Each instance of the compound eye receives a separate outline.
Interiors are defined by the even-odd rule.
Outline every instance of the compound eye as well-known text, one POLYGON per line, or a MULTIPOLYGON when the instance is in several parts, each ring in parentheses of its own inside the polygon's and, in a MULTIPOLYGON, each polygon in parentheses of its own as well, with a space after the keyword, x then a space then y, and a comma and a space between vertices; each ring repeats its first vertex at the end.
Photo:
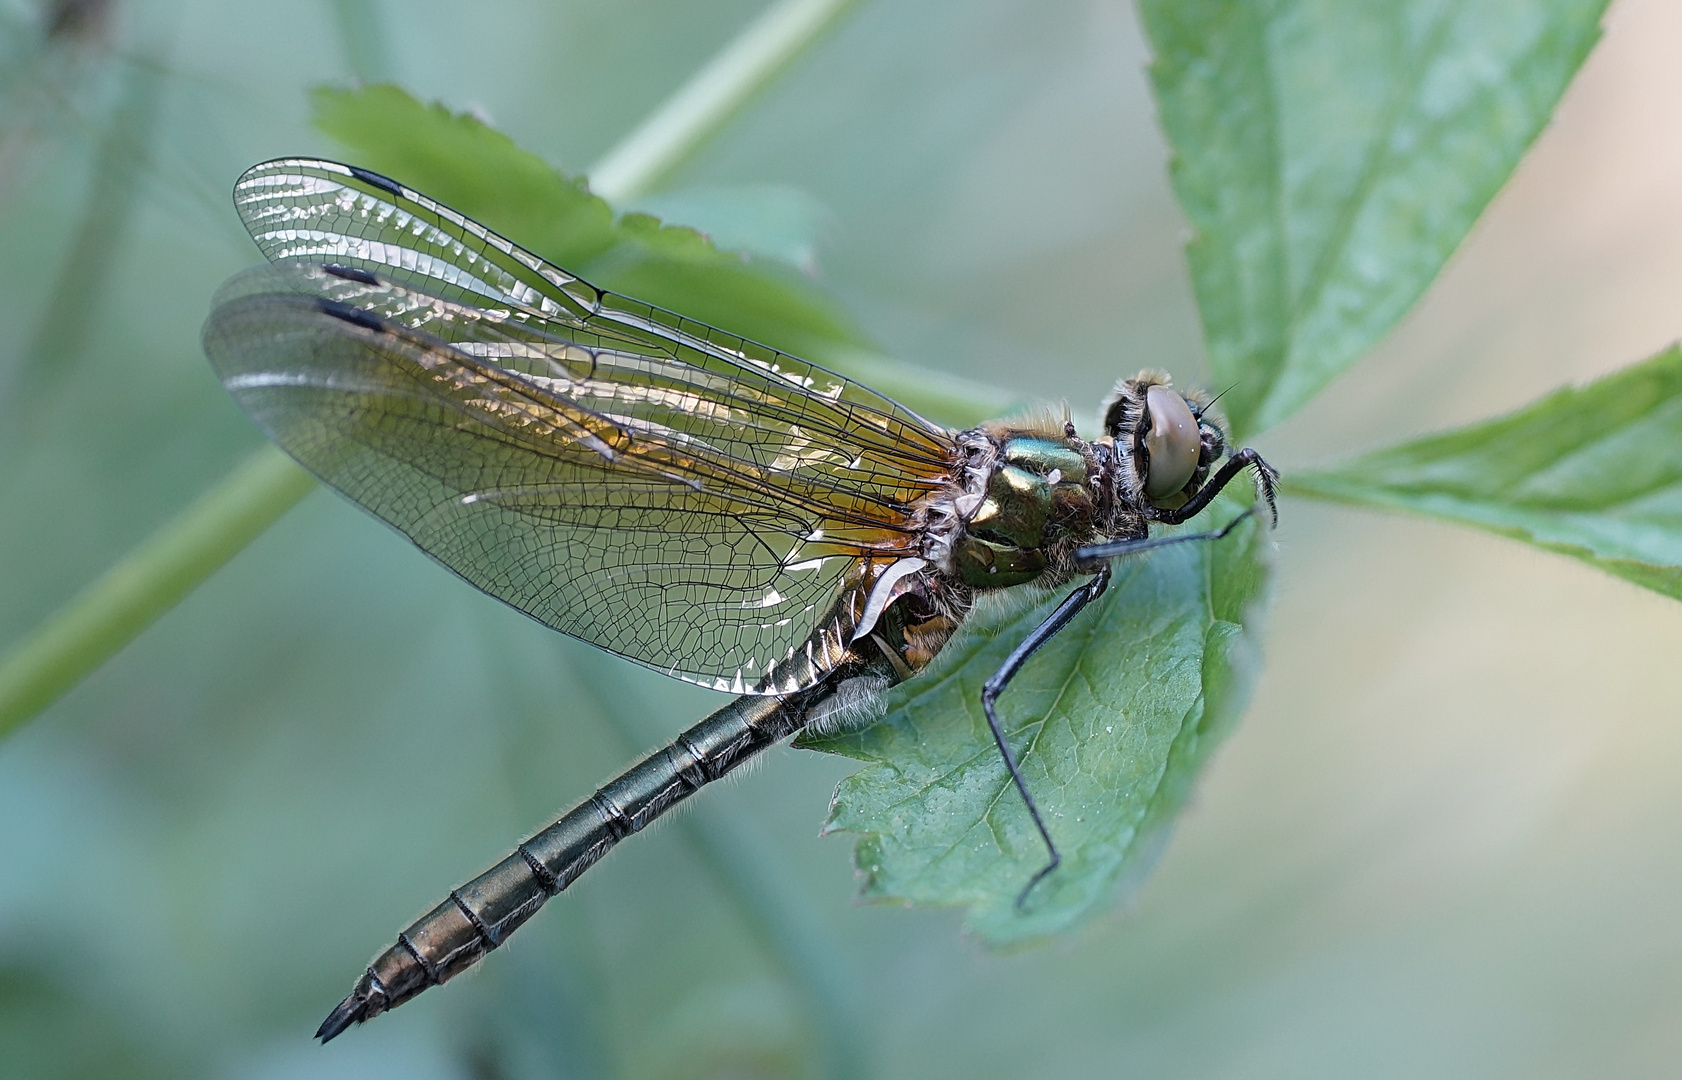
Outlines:
POLYGON ((1147 390, 1146 403, 1150 424, 1144 440, 1149 462, 1145 483, 1145 495, 1152 500, 1168 497, 1181 490, 1190 479, 1197 468, 1201 449, 1201 432, 1186 400, 1177 392, 1167 387, 1153 386, 1147 390))

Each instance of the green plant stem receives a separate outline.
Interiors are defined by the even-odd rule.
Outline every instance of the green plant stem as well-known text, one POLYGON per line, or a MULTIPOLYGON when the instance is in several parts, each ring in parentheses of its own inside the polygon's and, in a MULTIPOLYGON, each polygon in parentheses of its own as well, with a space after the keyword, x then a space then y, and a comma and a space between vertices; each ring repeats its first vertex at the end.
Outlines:
POLYGON ((850 9, 857 0, 778 0, 588 171, 592 191, 613 203, 623 204, 647 192, 746 107, 751 100, 809 48, 850 9))
POLYGON ((350 71, 362 83, 386 82, 393 78, 379 0, 329 0, 350 71))
POLYGON ((77 595, 0 662, 0 738, 38 712, 109 658, 271 525, 315 486, 312 478, 277 449, 265 446, 158 532, 77 595))
MULTIPOLYGON (((260 451, 25 638, 0 663, 0 739, 47 706, 109 658, 276 521, 311 489, 314 481, 275 448, 260 451)), ((614 199, 647 189, 735 115, 844 12, 852 0, 779 0, 603 160, 614 199)))

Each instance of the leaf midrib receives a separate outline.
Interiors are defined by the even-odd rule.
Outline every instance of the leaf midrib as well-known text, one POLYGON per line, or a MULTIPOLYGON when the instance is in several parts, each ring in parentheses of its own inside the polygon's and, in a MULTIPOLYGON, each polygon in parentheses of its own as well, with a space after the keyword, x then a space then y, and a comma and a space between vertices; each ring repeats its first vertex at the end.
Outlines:
MULTIPOLYGON (((1330 240, 1323 248, 1300 303, 1286 291, 1289 306, 1287 343, 1287 359, 1294 353, 1304 314, 1315 308, 1336 267, 1342 263, 1356 223, 1371 197, 1384 168, 1394 157, 1394 135, 1404 106, 1416 99, 1430 64, 1419 60, 1435 56, 1449 23, 1453 5, 1445 5, 1418 50, 1411 56, 1408 80, 1399 83, 1386 104, 1383 121, 1357 183, 1340 209, 1330 240)), ((1282 237, 1289 224, 1281 217, 1277 219, 1282 237)), ((1276 104, 1278 96, 1270 84, 1270 102, 1276 104)), ((1269 56, 1268 69, 1271 83, 1272 62, 1269 56)), ((1288 260, 1288 248, 1281 244, 1282 251, 1288 260)), ((1275 185, 1282 190, 1282 181, 1275 185)))

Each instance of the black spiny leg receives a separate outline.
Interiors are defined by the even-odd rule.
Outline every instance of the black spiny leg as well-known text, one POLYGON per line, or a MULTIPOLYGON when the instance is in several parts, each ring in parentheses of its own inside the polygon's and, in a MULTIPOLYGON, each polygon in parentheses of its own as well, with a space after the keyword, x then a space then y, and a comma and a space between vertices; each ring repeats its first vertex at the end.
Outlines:
POLYGON ((996 701, 1010 681, 1032 655, 1063 628, 1088 604, 1103 594, 1111 576, 1108 559, 1177 544, 1222 539, 1255 511, 1249 507, 1220 530, 1155 538, 1144 537, 1115 541, 1080 549, 1074 554, 1078 565, 1104 564, 1090 582, 1072 592, 1009 656, 984 685, 981 698, 989 727, 1014 783, 1048 851, 1048 863, 1022 888, 1015 905, 1021 909, 1034 887, 1060 865, 1060 856, 1005 737, 995 711, 996 701))
POLYGON ((1151 538, 1123 539, 1077 549, 1074 556, 1076 567, 1086 568, 1097 562, 1167 546, 1192 542, 1213 541, 1223 539, 1241 523, 1255 513, 1255 506, 1246 509, 1219 530, 1151 538))
POLYGON ((1279 474, 1252 449, 1246 448, 1230 457, 1220 470, 1202 486, 1192 498, 1179 508, 1172 510, 1153 510, 1150 515, 1155 520, 1170 524, 1180 524, 1199 513, 1214 499, 1216 495, 1246 467, 1253 467, 1258 494, 1268 506, 1273 525, 1277 527, 1276 488, 1279 474))
POLYGON ((1054 636, 1083 608, 1102 594, 1109 582, 1110 570, 1106 564, 1088 583, 1073 591, 1009 656, 983 686, 981 700, 990 729, 1015 785, 1048 851, 1049 861, 1023 888, 1016 901, 1016 907, 1021 908, 1032 889, 1060 865, 1060 857, 1006 739, 995 712, 995 702, 1008 683, 1035 651, 1054 636))

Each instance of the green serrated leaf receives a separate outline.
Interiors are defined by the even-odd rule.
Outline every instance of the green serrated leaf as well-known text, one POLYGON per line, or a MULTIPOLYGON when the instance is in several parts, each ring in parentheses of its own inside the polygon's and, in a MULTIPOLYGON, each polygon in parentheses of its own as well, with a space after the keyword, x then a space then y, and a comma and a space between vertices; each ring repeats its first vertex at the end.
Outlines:
POLYGON ((608 203, 591 193, 584 178, 566 176, 475 117, 420 102, 398 87, 383 85, 352 89, 320 88, 313 92, 316 122, 323 131, 356 151, 356 163, 388 174, 503 233, 551 261, 602 286, 666 307, 728 330, 820 362, 838 352, 860 348, 865 341, 840 307, 798 274, 779 264, 755 261, 740 253, 719 251, 705 235, 685 226, 669 225, 646 213, 629 213, 617 218, 608 203))
POLYGON ((1561 94, 1596 39, 1605 0, 1359 0, 1288 0, 1267 4, 1238 0, 1141 0, 1141 15, 1156 56, 1151 71, 1162 123, 1173 151, 1172 182, 1195 233, 1187 251, 1216 382, 1233 386, 1222 401, 1239 439, 1280 422, 1383 336, 1419 297, 1542 128, 1561 94))
MULTIPOLYGON (((887 716, 863 730, 802 742, 872 764, 838 786, 827 828, 862 833, 855 856, 867 899, 968 906, 967 927, 990 942, 1002 944, 1053 934, 1111 905, 1118 880, 1136 879, 1154 857, 1198 770, 1247 698, 1254 631, 1249 618, 1266 583, 1266 532, 1250 520, 1222 542, 1175 547, 1115 564, 1116 577, 1104 598, 1034 656, 1001 699, 1001 716, 1064 859, 1062 867, 1035 890, 1024 911, 1013 906, 1019 890, 1044 863, 1045 852, 992 741, 978 700, 982 684, 1060 597, 1051 596, 1023 612, 980 614, 929 671, 893 690, 887 716)), ((1231 520, 1232 505, 1212 516, 1231 520)))
POLYGON ((741 184, 724 186, 696 187, 646 196, 638 200, 639 207, 664 219, 687 222, 706 233, 722 248, 744 251, 779 262, 807 274, 816 274, 818 239, 837 225, 834 215, 824 204, 800 188, 778 184, 741 184))
POLYGON ((584 179, 566 176, 471 115, 420 102, 395 85, 378 85, 349 89, 319 87, 310 92, 315 124, 322 132, 357 152, 356 164, 385 173, 469 215, 556 263, 573 268, 598 256, 617 243, 611 207, 590 193, 584 179))
POLYGON ((999 414, 1015 398, 983 385, 905 365, 872 363, 870 351, 843 310, 803 276, 775 260, 755 261, 740 252, 720 251, 705 234, 636 211, 616 218, 610 205, 590 192, 584 178, 566 176, 473 116, 422 103, 397 87, 383 85, 353 89, 319 88, 311 93, 319 128, 355 151, 355 164, 381 171, 472 217, 589 281, 854 375, 860 374, 911 408, 946 423, 968 425, 999 414))
POLYGON ((1647 360, 1585 386, 1561 389, 1510 415, 1365 455, 1333 469, 1297 473, 1288 479, 1288 492, 1337 501, 1419 513, 1476 526, 1582 560, 1654 591, 1682 600, 1682 458, 1673 449, 1682 443, 1682 351, 1674 346, 1647 360))
POLYGON ((583 268, 586 277, 628 295, 634 296, 830 366, 857 348, 860 337, 839 309, 790 268, 771 262, 755 262, 733 253, 719 253, 705 236, 688 228, 664 225, 618 245, 583 268))

